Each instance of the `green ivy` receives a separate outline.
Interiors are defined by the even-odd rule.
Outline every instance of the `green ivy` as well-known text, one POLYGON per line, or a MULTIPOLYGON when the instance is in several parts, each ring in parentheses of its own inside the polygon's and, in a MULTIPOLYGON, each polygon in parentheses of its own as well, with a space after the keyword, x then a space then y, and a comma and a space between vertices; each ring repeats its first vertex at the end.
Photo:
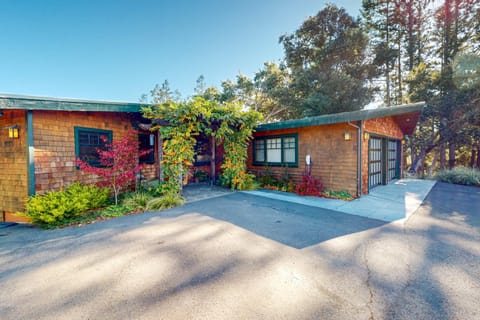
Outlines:
POLYGON ((179 193, 182 181, 178 178, 188 173, 188 168, 194 164, 194 148, 198 137, 201 133, 215 137, 218 144, 223 143, 224 149, 224 162, 221 167, 223 171, 221 178, 225 185, 233 189, 242 189, 251 182, 252 178, 246 171, 247 148, 254 129, 261 117, 260 113, 253 111, 244 111, 239 104, 231 103, 221 104, 215 101, 207 100, 202 97, 194 97, 192 100, 178 103, 168 102, 161 105, 148 106, 143 108, 144 117, 151 119, 160 119, 169 124, 156 126, 151 130, 159 130, 164 141, 163 146, 163 155, 162 168, 168 191, 179 193))

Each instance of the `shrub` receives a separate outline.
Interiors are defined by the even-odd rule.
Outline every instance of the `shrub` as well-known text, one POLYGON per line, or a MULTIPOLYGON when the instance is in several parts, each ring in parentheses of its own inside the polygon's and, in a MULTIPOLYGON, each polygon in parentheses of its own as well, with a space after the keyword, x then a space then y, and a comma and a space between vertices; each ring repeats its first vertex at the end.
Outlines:
POLYGON ((348 200, 352 200, 353 198, 349 192, 345 190, 338 191, 328 190, 324 190, 322 193, 325 197, 335 199, 348 200))
POLYGON ((442 170, 438 172, 435 178, 440 181, 455 184, 467 185, 471 185, 475 186, 480 185, 480 170, 471 168, 460 167, 456 167, 451 170, 442 170))
POLYGON ((251 174, 245 174, 243 180, 239 185, 238 189, 241 190, 255 190, 259 188, 260 187, 260 183, 259 182, 255 180, 255 175, 251 174))
POLYGON ((173 192, 169 192, 158 198, 151 199, 146 206, 146 210, 160 210, 167 209, 182 205, 185 203, 185 199, 178 194, 178 193, 173 192))
POLYGON ((263 172, 260 173, 257 178, 258 182, 263 186, 277 186, 279 183, 278 179, 276 179, 273 172, 269 167, 265 167, 263 171, 263 172))
POLYGON ((138 191, 141 192, 146 193, 152 196, 153 197, 158 197, 168 192, 169 185, 164 182, 160 183, 157 181, 153 181, 142 184, 138 191))
POLYGON ((209 180, 209 174, 204 171, 200 170, 196 170, 194 173, 194 177, 196 181, 201 182, 208 182, 209 180))
POLYGON ((131 208, 131 210, 145 210, 145 209, 147 205, 148 201, 152 199, 152 195, 149 194, 145 192, 135 192, 126 197, 122 202, 123 205, 127 207, 131 208))
POLYGON ((99 215, 103 217, 119 217, 124 215, 130 212, 135 209, 125 204, 121 204, 119 205, 112 205, 103 210, 99 211, 99 215))
POLYGON ((305 173, 302 177, 302 181, 298 184, 296 185, 295 192, 297 194, 303 196, 309 195, 310 196, 320 196, 322 189, 322 184, 318 181, 311 175, 307 173, 305 173))
POLYGON ((110 191, 108 189, 99 187, 94 185, 83 185, 76 183, 64 190, 48 192, 42 195, 36 195, 29 198, 26 204, 26 212, 22 215, 30 218, 33 223, 41 226, 49 228, 64 224, 69 220, 79 216, 89 211, 103 206, 107 203, 110 191))

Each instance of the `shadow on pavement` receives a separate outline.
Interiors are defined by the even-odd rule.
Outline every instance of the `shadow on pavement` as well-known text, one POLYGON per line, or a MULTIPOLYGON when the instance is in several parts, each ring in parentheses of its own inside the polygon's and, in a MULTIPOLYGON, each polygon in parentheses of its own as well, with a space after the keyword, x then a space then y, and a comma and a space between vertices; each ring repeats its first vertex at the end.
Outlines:
POLYGON ((241 193, 235 193, 230 195, 209 199, 169 211, 169 214, 185 212, 190 212, 190 206, 197 213, 228 222, 261 236, 294 248, 300 249, 314 245, 330 239, 378 227, 388 223, 383 221, 342 213, 326 209, 313 207, 241 193))

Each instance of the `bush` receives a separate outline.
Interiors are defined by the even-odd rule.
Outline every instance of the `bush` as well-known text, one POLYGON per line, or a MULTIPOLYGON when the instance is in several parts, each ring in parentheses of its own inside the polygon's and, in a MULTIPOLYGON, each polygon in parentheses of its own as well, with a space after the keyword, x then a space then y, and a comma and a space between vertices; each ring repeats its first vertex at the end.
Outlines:
POLYGON ((273 172, 269 167, 265 167, 263 172, 260 173, 257 178, 258 182, 263 186, 277 186, 279 183, 278 179, 276 179, 273 172))
POLYGON ((113 217, 119 217, 124 215, 130 212, 135 209, 125 204, 121 204, 119 205, 112 205, 103 210, 102 210, 98 212, 99 216, 108 218, 113 217))
POLYGON ((309 195, 310 196, 320 196, 322 189, 322 184, 318 181, 311 175, 307 173, 305 173, 302 177, 302 181, 298 184, 296 185, 295 192, 297 194, 303 196, 309 195))
POLYGON ((147 205, 148 201, 152 199, 152 195, 148 193, 144 192, 136 192, 129 195, 122 201, 122 205, 123 205, 132 209, 130 210, 145 210, 145 209, 147 205))
POLYGON ((353 200, 353 198, 351 194, 348 191, 344 190, 338 191, 328 190, 324 190, 322 193, 325 197, 333 199, 348 200, 353 200))
POLYGON ((260 183, 259 182, 255 180, 255 175, 247 173, 246 175, 245 173, 242 183, 239 184, 239 190, 255 190, 259 188, 260 187, 260 183))
POLYGON ((43 227, 49 228, 61 225, 67 223, 69 219, 72 219, 90 211, 102 207, 107 203, 110 193, 109 189, 103 188, 93 185, 83 185, 76 183, 64 190, 48 192, 42 195, 36 195, 29 198, 26 204, 26 212, 22 215, 30 218, 31 222, 43 227))
POLYGON ((454 184, 469 185, 477 186, 480 185, 480 170, 471 168, 460 167, 456 167, 451 170, 442 170, 438 172, 435 178, 440 181, 454 184))
POLYGON ((160 210, 167 209, 182 205, 185 203, 185 199, 182 197, 177 193, 172 192, 168 192, 162 196, 157 198, 152 199, 148 202, 146 206, 146 210, 160 210))

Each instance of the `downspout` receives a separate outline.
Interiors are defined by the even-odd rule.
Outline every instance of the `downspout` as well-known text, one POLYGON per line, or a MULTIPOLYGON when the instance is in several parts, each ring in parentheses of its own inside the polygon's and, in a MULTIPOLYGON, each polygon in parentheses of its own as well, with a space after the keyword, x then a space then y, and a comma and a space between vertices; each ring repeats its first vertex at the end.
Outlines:
POLYGON ((349 122, 347 124, 357 129, 357 196, 360 197, 362 196, 363 181, 362 176, 362 153, 363 147, 362 149, 363 124, 361 119, 358 124, 360 124, 358 126, 349 122))
POLYGON ((28 180, 28 195, 30 196, 35 195, 36 190, 35 189, 35 172, 34 155, 33 120, 33 114, 32 110, 27 110, 26 124, 27 130, 27 154, 28 160, 27 164, 28 180))

